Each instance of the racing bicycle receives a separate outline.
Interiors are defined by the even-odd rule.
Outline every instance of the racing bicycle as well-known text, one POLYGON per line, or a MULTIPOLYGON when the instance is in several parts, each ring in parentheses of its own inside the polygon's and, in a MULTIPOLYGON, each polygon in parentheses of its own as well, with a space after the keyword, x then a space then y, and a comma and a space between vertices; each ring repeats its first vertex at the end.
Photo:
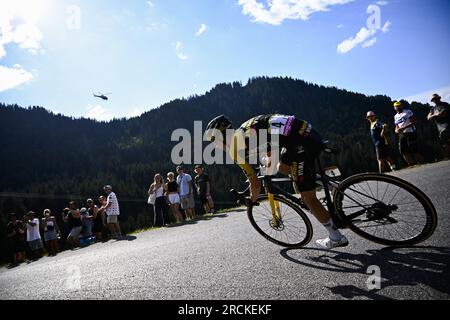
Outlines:
MULTIPOLYGON (((318 156, 316 160, 317 175, 316 182, 323 195, 321 201, 328 210, 336 226, 340 229, 349 229, 366 239, 387 246, 401 247, 414 245, 424 241, 432 235, 437 225, 437 214, 434 206, 428 197, 419 189, 410 183, 391 175, 372 173, 357 174, 349 177, 340 182, 336 179, 340 175, 339 168, 333 167, 324 169, 318 156)), ((257 205, 251 205, 247 207, 247 214, 251 224, 260 234, 270 241, 278 245, 289 248, 298 248, 307 245, 311 240, 313 233, 313 228, 311 222, 305 212, 307 208, 301 199, 283 189, 280 184, 287 182, 292 182, 292 178, 278 178, 272 175, 265 175, 257 174, 266 193, 258 195, 257 205)), ((245 203, 245 198, 249 191, 249 187, 243 191, 230 190, 235 196, 240 204, 245 203)), ((330 154, 338 153, 324 141, 323 152, 330 154)))

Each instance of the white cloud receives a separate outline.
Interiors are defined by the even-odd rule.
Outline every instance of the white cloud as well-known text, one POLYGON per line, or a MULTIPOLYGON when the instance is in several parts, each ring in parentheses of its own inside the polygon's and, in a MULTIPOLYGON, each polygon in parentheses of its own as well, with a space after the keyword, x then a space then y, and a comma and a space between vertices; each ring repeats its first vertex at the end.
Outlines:
POLYGON ((377 39, 375 38, 373 38, 367 41, 362 44, 362 48, 367 48, 372 46, 376 43, 377 39))
POLYGON ((238 4, 242 6, 242 10, 243 14, 251 16, 254 22, 269 23, 267 24, 277 25, 281 24, 284 20, 289 19, 297 20, 298 19, 307 20, 313 13, 325 11, 329 11, 331 6, 342 5, 353 1, 355 0, 269 0, 266 5, 264 1, 260 2, 259 0, 239 0, 238 4))
POLYGON ((443 101, 450 102, 450 85, 448 85, 448 86, 436 89, 430 90, 404 97, 402 99, 407 101, 410 102, 416 101, 417 102, 426 103, 430 103, 431 105, 430 99, 431 95, 435 93, 439 94, 442 98, 443 101))
POLYGON ((182 43, 179 40, 176 44, 176 54, 179 59, 184 61, 188 59, 188 56, 183 53, 184 48, 182 43))
POLYGON ((24 69, 19 65, 17 64, 10 68, 0 65, 0 92, 13 88, 30 81, 33 79, 33 75, 29 72, 24 69))
POLYGON ((376 3, 381 6, 384 6, 388 4, 390 2, 386 1, 377 1, 376 3))
POLYGON ((153 2, 151 1, 147 1, 147 3, 149 6, 149 7, 153 8, 154 6, 153 2))
POLYGON ((24 0, 2 0, 0 3, 0 59, 7 55, 6 54, 5 45, 12 43, 18 44, 20 48, 27 50, 33 54, 40 52, 41 46, 40 42, 42 41, 43 36, 36 24, 45 6, 45 0, 28 1, 24 0))
POLYGON ((203 34, 207 29, 207 26, 205 24, 201 24, 199 29, 195 34, 195 36, 199 36, 203 34))
POLYGON ((109 121, 113 119, 114 117, 112 113, 109 110, 98 104, 96 105, 92 105, 88 104, 86 118, 92 119, 100 121, 109 121))
POLYGON ((341 24, 340 24, 336 27, 339 28, 341 28, 345 25, 341 24))
POLYGON ((130 118, 139 117, 143 112, 140 108, 136 107, 133 108, 128 111, 127 117, 130 118))
POLYGON ((337 50, 339 53, 344 54, 350 51, 358 45, 365 42, 371 40, 367 40, 371 37, 376 33, 376 29, 368 29, 364 27, 360 29, 360 31, 353 37, 351 37, 345 40, 338 45, 337 50))

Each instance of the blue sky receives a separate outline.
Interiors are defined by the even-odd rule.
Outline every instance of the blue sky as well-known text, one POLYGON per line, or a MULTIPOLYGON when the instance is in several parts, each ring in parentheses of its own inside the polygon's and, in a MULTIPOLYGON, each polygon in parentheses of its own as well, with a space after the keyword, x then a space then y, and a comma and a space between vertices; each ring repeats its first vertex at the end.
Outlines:
POLYGON ((350 0, 187 0, 133 0, 129 1, 109 0, 2 0, 0 6, 0 102, 15 103, 23 106, 40 105, 55 112, 77 117, 90 117, 105 121, 114 117, 132 117, 173 99, 204 93, 218 83, 237 81, 245 82, 251 77, 266 75, 271 76, 289 76, 320 84, 333 86, 367 94, 386 94, 394 99, 405 98, 425 101, 431 92, 438 91, 446 100, 450 99, 450 38, 449 1, 401 0, 378 1, 350 0), (98 92, 111 93, 109 102, 92 97, 92 93, 98 92))

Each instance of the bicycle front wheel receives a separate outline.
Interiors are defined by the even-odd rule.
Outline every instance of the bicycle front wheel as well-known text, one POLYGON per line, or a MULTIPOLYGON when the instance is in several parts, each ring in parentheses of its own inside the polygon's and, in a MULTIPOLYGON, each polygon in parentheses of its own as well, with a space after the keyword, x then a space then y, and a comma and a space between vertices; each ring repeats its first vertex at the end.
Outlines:
POLYGON ((289 248, 296 248, 304 246, 311 240, 313 232, 312 226, 310 221, 304 212, 293 202, 277 195, 274 195, 274 199, 277 203, 279 207, 281 215, 281 219, 278 218, 274 221, 270 204, 267 195, 260 195, 258 198, 259 206, 253 206, 247 210, 248 217, 253 227, 263 236, 270 241, 278 245, 289 248))
POLYGON ((361 174, 350 177, 342 182, 334 194, 334 204, 336 212, 348 225, 351 230, 368 240, 389 246, 409 246, 424 241, 431 236, 437 225, 437 215, 434 207, 430 200, 421 190, 409 183, 397 177, 381 174, 361 174))

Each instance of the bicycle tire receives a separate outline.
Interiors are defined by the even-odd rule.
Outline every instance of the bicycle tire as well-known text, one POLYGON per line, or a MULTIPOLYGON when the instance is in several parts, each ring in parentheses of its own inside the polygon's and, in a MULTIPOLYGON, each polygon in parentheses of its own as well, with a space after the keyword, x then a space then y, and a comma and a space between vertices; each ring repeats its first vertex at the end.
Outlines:
MULTIPOLYGON (((437 226, 437 215, 436 210, 430 199, 419 189, 410 183, 403 180, 397 177, 383 174, 359 174, 350 177, 344 180, 335 191, 333 195, 333 201, 336 214, 344 221, 348 222, 348 228, 364 238, 371 241, 384 245, 398 247, 411 246, 427 240, 433 233, 437 226), (423 226, 419 228, 417 233, 404 239, 392 239, 401 236, 400 232, 389 232, 390 237, 384 237, 384 232, 382 237, 369 233, 361 228, 360 223, 356 223, 356 219, 351 221, 348 217, 349 211, 345 212, 343 205, 343 200, 346 195, 344 191, 349 190, 347 194, 356 190, 350 190, 351 187, 361 183, 366 183, 373 196, 376 191, 371 189, 369 182, 376 182, 377 188, 379 187, 379 183, 384 183, 388 186, 384 193, 383 198, 380 203, 386 204, 383 201, 390 186, 395 186, 389 197, 396 191, 391 202, 401 190, 405 191, 408 197, 416 199, 417 203, 421 205, 423 210, 423 216, 412 216, 413 210, 408 211, 408 216, 405 215, 397 217, 389 217, 389 214, 384 222, 380 220, 380 224, 384 223, 386 226, 402 223, 406 226, 411 226, 411 220, 407 221, 409 219, 424 219, 423 226), (399 217, 406 219, 401 221, 399 217)), ((405 205, 401 203, 393 206, 398 208, 405 205)), ((372 198, 378 198, 378 191, 380 190, 376 189, 377 197, 372 198)), ((375 222, 377 220, 369 220, 369 217, 367 221, 375 222)), ((389 207, 394 204, 388 203, 389 207)), ((378 202, 374 202, 373 206, 378 202)))
MULTIPOLYGON (((247 209, 247 214, 251 224, 256 230, 260 234, 268 240, 278 245, 288 248, 297 248, 302 247, 308 244, 311 240, 313 234, 313 230, 312 225, 309 219, 305 213, 296 204, 289 200, 285 198, 278 195, 274 195, 275 200, 282 203, 293 211, 288 213, 293 215, 293 217, 299 217, 303 223, 304 233, 304 237, 300 233, 299 241, 291 243, 286 242, 275 238, 263 230, 257 222, 255 218, 259 210, 264 209, 264 205, 268 204, 268 196, 265 194, 258 197, 259 206, 255 206, 247 209)), ((271 211, 269 211, 265 222, 276 232, 272 225, 270 226, 271 216, 271 211)), ((286 216, 286 211, 284 211, 283 215, 286 216)))

